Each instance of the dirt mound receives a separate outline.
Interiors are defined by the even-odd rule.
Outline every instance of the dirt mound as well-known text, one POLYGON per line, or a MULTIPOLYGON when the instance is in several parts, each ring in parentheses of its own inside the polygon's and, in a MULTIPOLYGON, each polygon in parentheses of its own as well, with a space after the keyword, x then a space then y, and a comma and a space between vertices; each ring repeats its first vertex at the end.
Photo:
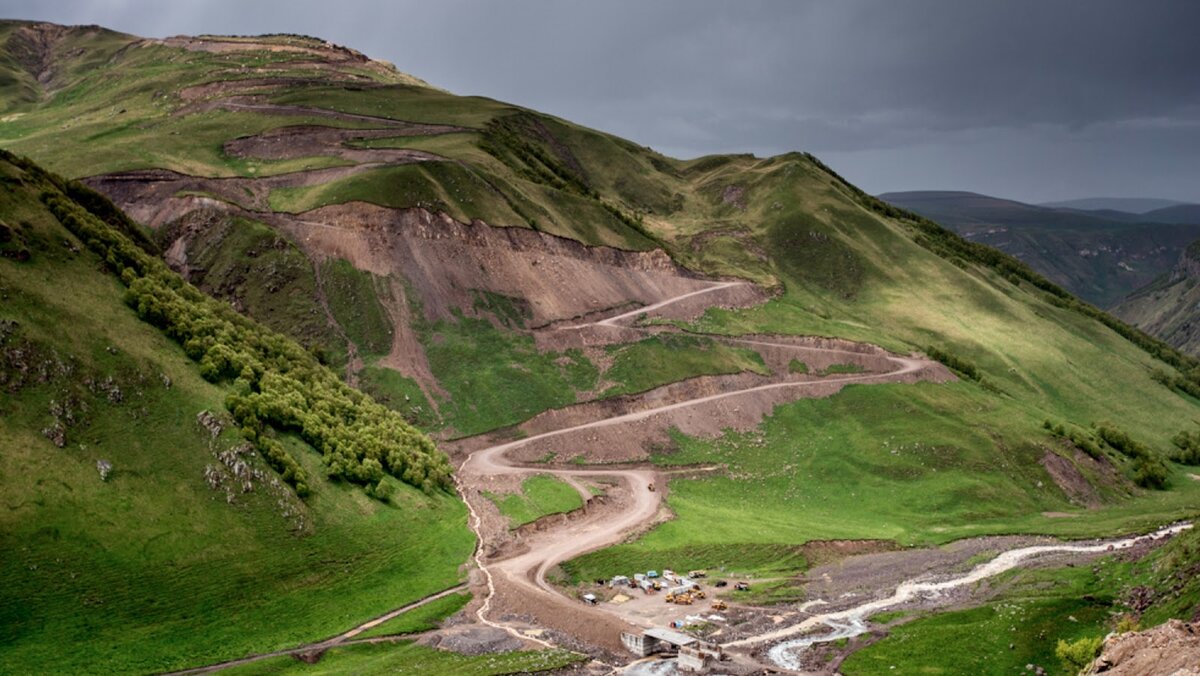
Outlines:
POLYGON ((462 654, 474 656, 493 653, 508 652, 524 648, 523 643, 504 630, 484 625, 473 624, 458 626, 426 636, 418 641, 420 644, 462 654))
POLYGON ((1097 508, 1101 506, 1102 502, 1097 491, 1072 462, 1066 458, 1051 451, 1047 451, 1039 462, 1072 503, 1092 508, 1097 508))
POLYGON ((1200 676, 1200 625, 1172 619, 1166 623, 1145 631, 1124 633, 1106 638, 1099 656, 1085 674, 1111 674, 1115 676, 1152 676, 1156 675, 1187 676, 1200 676))

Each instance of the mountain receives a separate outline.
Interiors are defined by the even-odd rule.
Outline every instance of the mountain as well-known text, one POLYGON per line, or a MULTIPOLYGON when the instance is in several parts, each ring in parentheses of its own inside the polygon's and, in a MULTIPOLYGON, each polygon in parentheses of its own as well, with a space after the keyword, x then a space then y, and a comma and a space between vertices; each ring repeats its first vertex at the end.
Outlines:
POLYGON ((1183 204, 1159 209, 1146 213, 1145 218, 1153 220, 1157 222, 1167 223, 1190 224, 1200 223, 1200 205, 1192 204, 1183 204))
POLYGON ((1136 216, 1121 212, 1096 211, 1038 206, 971 193, 921 191, 884 194, 881 199, 946 225, 970 240, 993 246, 1013 255, 1058 284, 1100 307, 1110 307, 1168 271, 1188 244, 1200 235, 1200 221, 1172 220, 1157 217, 1158 211, 1136 216))
MULTIPOLYGON (((779 665, 762 648, 801 598, 844 604, 931 571, 952 576, 1035 535, 1099 539, 1149 530, 1196 514, 1200 362, 1090 306, 1018 260, 863 193, 809 154, 710 156, 687 161, 514 104, 449 93, 350 49, 305 36, 135 38, 93 27, 0 23, 0 147, 33 160, 5 155, 0 267, 0 318, 22 328, 4 354, 75 354, 79 366, 10 366, 22 389, 0 401, 0 490, 10 511, 0 523, 0 672, 146 672, 198 667, 246 656, 245 671, 516 673, 559 668, 582 658, 546 647, 563 646, 615 666, 631 662, 626 633, 710 610, 595 584, 633 571, 706 570, 730 616, 682 628, 728 645, 733 665, 748 671, 779 665), (205 478, 232 446, 257 478, 252 491, 205 478), (102 458, 114 466, 106 483, 94 466, 102 458)), ((1107 634, 1116 612, 1137 612, 1122 558, 1070 567, 1069 550, 1040 567, 945 596, 1000 623, 983 633, 958 632, 929 601, 902 631, 943 666, 978 650, 980 634, 1020 646, 987 654, 1004 671, 1053 652, 1057 641, 1107 634), (1001 610, 1029 603, 1031 589, 1039 622, 1017 623, 1001 610)), ((1189 586, 1151 620, 1191 614, 1200 600, 1189 586)), ((872 661, 892 648, 828 645, 872 661)))
POLYGON ((1138 215, 1160 209, 1182 205, 1187 203, 1174 200, 1149 198, 1088 198, 1041 203, 1037 206, 1052 208, 1060 208, 1090 211, 1102 211, 1121 212, 1138 215))
POLYGON ((1197 288, 1200 277, 1200 242, 1195 242, 1181 254, 1175 267, 1167 274, 1131 295, 1113 309, 1113 314, 1189 354, 1200 354, 1200 292, 1197 288))

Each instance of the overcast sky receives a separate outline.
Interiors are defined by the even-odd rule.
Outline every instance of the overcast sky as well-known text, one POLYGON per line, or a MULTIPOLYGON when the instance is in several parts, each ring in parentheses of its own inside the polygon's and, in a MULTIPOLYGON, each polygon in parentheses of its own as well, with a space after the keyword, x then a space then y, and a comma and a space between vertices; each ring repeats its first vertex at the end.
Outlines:
POLYGON ((0 0, 0 16, 67 23, 96 23, 149 38, 178 34, 292 32, 319 36, 364 52, 455 93, 484 95, 534 108, 629 138, 679 158, 722 152, 751 152, 764 156, 792 150, 811 151, 865 190, 963 189, 1034 202, 1096 196, 1137 196, 1200 200, 1200 1, 908 0, 765 1, 651 0, 593 1, 336 0, 269 2, 250 0, 0 0))

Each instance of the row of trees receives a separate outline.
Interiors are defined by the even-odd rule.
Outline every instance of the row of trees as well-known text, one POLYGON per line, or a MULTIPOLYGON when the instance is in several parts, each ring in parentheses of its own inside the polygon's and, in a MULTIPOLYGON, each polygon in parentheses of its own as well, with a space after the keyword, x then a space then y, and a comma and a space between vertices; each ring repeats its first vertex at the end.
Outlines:
MULTIPOLYGON (((1165 489, 1169 476, 1169 471, 1161 455, 1147 447, 1113 424, 1105 422, 1094 424, 1092 435, 1074 426, 1068 429, 1062 423, 1054 424, 1047 419, 1042 426, 1053 435, 1066 440, 1095 459, 1101 460, 1105 458, 1101 445, 1107 446, 1132 460, 1133 478, 1136 484, 1144 488, 1165 489)), ((1184 461, 1183 454, 1189 444, 1200 444, 1200 435, 1188 435, 1182 432, 1174 441, 1182 452, 1172 456, 1173 460, 1184 461)))
POLYGON ((1133 460, 1134 482, 1143 487, 1159 489, 1165 488, 1168 477, 1168 469, 1159 454, 1154 452, 1118 428, 1108 423, 1101 423, 1095 426, 1098 437, 1107 445, 1133 460))
MULTIPOLYGON (((229 306, 203 294, 133 242, 126 235, 55 190, 45 190, 41 198, 60 221, 105 261, 127 286, 126 301, 144 319, 181 344, 188 356, 199 363, 201 375, 209 381, 233 384, 225 404, 244 434, 300 496, 307 493, 310 479, 271 431, 293 432, 321 453, 329 475, 367 486, 373 494, 383 493, 380 483, 387 474, 428 492, 450 488, 452 481, 449 460, 428 437, 407 423, 400 415, 345 384, 299 344, 240 315, 229 306)), ((63 181, 29 164, 52 185, 63 189, 63 181)))

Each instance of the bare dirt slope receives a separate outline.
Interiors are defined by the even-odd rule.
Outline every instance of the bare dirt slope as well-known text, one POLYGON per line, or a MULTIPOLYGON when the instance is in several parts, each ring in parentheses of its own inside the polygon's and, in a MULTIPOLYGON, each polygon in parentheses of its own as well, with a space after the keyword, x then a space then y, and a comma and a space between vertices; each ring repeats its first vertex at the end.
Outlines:
POLYGON ((1100 655, 1085 673, 1090 674, 1110 674, 1114 676, 1200 676, 1200 625, 1173 619, 1164 624, 1149 630, 1112 635, 1105 639, 1100 655))

